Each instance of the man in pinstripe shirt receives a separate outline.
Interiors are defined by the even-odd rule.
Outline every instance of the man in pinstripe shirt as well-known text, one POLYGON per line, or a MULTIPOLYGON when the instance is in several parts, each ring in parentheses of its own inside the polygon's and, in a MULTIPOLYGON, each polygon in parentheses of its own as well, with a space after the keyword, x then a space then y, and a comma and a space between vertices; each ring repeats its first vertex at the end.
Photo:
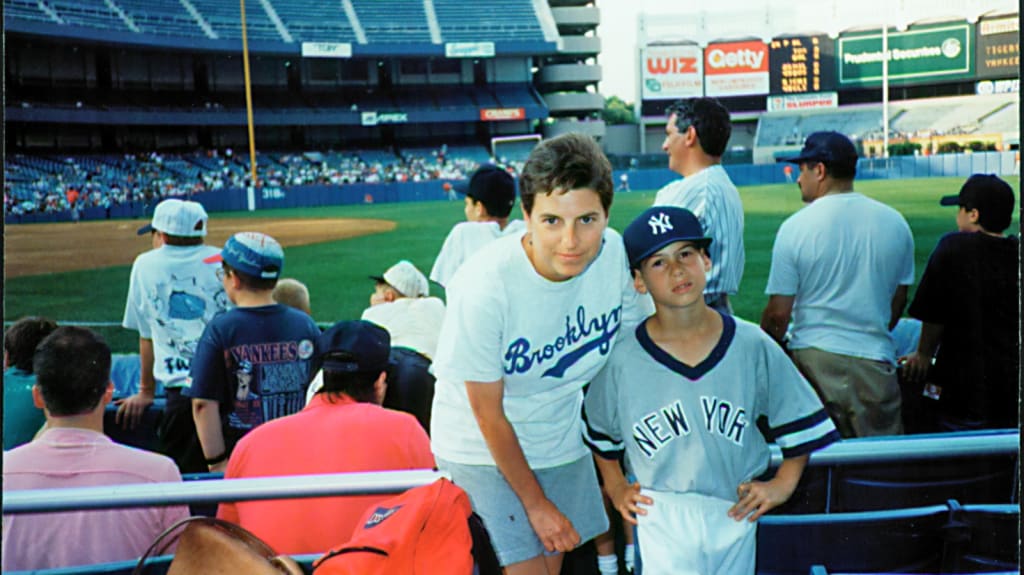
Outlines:
POLYGON ((691 98, 676 102, 669 107, 665 141, 662 148, 668 155, 670 169, 682 175, 683 179, 668 184, 657 193, 654 206, 669 205, 686 208, 696 215, 706 234, 716 239, 709 252, 712 265, 704 292, 705 302, 711 307, 727 314, 733 313, 728 297, 738 292, 745 261, 743 238, 744 217, 742 204, 738 191, 721 165, 721 157, 725 150, 731 133, 730 113, 714 98, 691 98))

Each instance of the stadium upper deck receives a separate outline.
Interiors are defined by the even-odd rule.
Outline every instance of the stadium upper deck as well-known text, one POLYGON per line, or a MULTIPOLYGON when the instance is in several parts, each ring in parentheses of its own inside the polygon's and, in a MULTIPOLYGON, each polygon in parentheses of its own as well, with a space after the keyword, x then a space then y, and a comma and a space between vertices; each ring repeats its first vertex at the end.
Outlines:
MULTIPOLYGON (((246 8, 247 35, 250 40, 290 44, 306 42, 331 43, 348 43, 356 45, 413 44, 438 45, 450 42, 518 42, 526 44, 548 44, 533 2, 529 0, 499 0, 487 2, 465 2, 458 0, 436 0, 426 3, 421 0, 350 0, 328 4, 315 0, 269 0, 265 2, 250 2, 246 8)), ((235 0, 49 0, 42 2, 31 0, 4 0, 5 28, 12 30, 49 32, 55 35, 67 34, 78 28, 80 32, 101 31, 114 41, 147 35, 206 40, 237 39, 241 37, 239 5, 235 0)))

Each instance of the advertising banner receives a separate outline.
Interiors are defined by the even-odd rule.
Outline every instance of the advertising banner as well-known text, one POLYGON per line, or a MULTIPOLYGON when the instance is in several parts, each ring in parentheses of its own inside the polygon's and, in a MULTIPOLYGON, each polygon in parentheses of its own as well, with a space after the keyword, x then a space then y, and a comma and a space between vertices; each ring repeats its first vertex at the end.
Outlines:
POLYGON ((710 96, 734 96, 767 94, 769 90, 769 60, 768 45, 756 40, 751 41, 709 44, 705 51, 705 95, 710 96))
POLYGON ((977 30, 976 71, 978 78, 1012 78, 1019 77, 1019 54, 1020 50, 1019 37, 1019 15, 983 20, 978 23, 977 30))
POLYGON ((348 43, 310 42, 302 42, 301 47, 301 53, 303 57, 340 58, 352 58, 352 45, 348 43))
MULTIPOLYGON (((971 25, 964 23, 916 29, 904 32, 892 32, 888 34, 888 69, 889 81, 895 84, 928 83, 973 78, 974 51, 973 46, 974 35, 971 25)), ((838 41, 838 78, 840 87, 863 86, 880 86, 882 81, 882 35, 879 31, 869 34, 840 37, 838 41)))
POLYGON ((500 121, 519 120, 526 119, 525 108, 486 108, 480 110, 480 121, 500 121))
POLYGON ((408 122, 408 114, 403 112, 391 112, 365 111, 361 113, 361 125, 366 126, 376 126, 382 124, 398 124, 408 122))
POLYGON ((642 52, 642 100, 675 99, 703 96, 703 57, 701 49, 695 45, 672 45, 668 46, 646 46, 642 52))
POLYGON ((834 41, 826 36, 802 36, 774 39, 769 46, 769 64, 770 94, 795 94, 825 92, 835 90, 835 66, 834 41))
POLYGON ((825 92, 811 94, 772 95, 767 98, 767 111, 771 112, 778 111, 784 111, 799 110, 815 108, 838 108, 838 92, 825 92))
POLYGON ((495 46, 493 42, 453 42, 445 44, 445 56, 448 58, 464 58, 495 57, 495 46))

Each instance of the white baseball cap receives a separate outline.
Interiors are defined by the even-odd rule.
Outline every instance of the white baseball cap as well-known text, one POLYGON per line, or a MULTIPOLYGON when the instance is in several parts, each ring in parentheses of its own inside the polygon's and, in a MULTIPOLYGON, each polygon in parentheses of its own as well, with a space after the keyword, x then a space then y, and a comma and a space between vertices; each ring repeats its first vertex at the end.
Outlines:
POLYGON ((402 260, 389 268, 382 276, 369 276, 376 281, 388 284, 402 295, 406 297, 425 297, 429 295, 429 284, 427 278, 410 261, 402 260))
POLYGON ((203 206, 198 202, 169 198, 159 203, 154 210, 151 223, 140 228, 137 232, 140 236, 155 230, 174 236, 189 237, 205 237, 207 233, 207 226, 208 216, 203 206))

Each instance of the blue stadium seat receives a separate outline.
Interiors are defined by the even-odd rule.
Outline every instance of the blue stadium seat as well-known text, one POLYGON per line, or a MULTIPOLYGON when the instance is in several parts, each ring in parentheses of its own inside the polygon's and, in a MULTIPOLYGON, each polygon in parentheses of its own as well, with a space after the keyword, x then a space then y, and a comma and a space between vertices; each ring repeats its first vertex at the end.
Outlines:
POLYGON ((921 508, 864 512, 781 516, 771 515, 761 519, 758 526, 757 571, 758 575, 806 575, 812 565, 827 565, 832 569, 854 572, 938 572, 942 560, 946 534, 944 528, 949 519, 950 509, 946 504, 921 508))
POLYGON ((152 405, 144 412, 143 417, 138 426, 133 429, 125 429, 115 422, 117 407, 112 403, 107 405, 104 414, 104 433, 118 443, 151 451, 158 451, 157 427, 165 407, 165 398, 157 397, 152 405))
MULTIPOLYGON (((965 503, 1016 503, 1018 456, 1014 455, 993 455, 952 459, 940 457, 888 463, 855 465, 842 465, 834 467, 831 485, 831 499, 829 508, 831 512, 865 511, 914 507, 937 504, 952 499, 965 503)), ((952 434, 933 434, 937 441, 952 434)))

